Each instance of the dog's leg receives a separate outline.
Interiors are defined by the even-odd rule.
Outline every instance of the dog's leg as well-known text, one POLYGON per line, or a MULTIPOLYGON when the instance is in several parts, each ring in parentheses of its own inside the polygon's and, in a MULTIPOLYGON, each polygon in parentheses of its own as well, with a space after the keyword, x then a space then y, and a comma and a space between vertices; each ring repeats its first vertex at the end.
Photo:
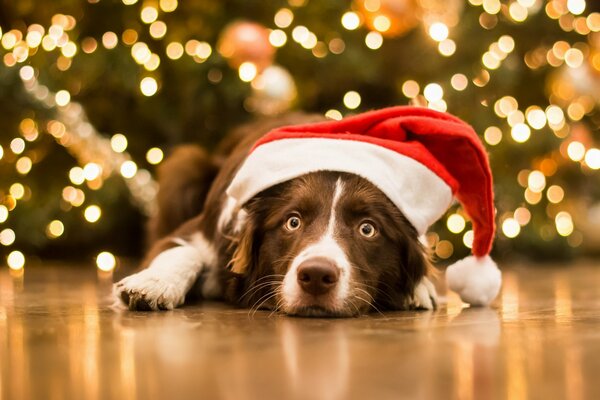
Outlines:
POLYGON ((419 283, 415 288, 411 301, 410 308, 416 309, 420 309, 433 310, 437 308, 437 293, 435 288, 431 281, 427 277, 423 277, 419 283))
POLYGON ((116 297, 132 310, 169 310, 183 304, 186 295, 203 271, 207 268, 216 268, 217 254, 211 243, 199 232, 191 235, 189 240, 174 239, 170 241, 176 245, 161 252, 151 260, 148 268, 125 278, 115 284, 113 290, 116 297))

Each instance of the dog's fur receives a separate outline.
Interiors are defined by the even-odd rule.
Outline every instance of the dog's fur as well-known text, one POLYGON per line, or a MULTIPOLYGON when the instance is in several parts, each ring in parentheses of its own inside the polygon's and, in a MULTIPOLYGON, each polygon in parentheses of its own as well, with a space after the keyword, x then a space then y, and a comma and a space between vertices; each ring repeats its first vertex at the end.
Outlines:
POLYGON ((184 303, 187 295, 198 294, 205 298, 222 298, 244 307, 278 310, 291 315, 312 316, 353 316, 377 310, 420 308, 431 309, 435 307, 435 290, 428 279, 431 272, 427 257, 414 228, 385 195, 371 183, 356 175, 327 171, 311 173, 267 189, 250 200, 231 222, 222 217, 227 213, 226 189, 254 142, 265 133, 277 126, 320 121, 323 117, 292 114, 285 117, 247 125, 230 134, 212 156, 195 146, 186 146, 176 150, 159 169, 160 190, 158 195, 159 213, 149 224, 151 247, 142 265, 145 269, 115 284, 115 294, 132 310, 172 309, 184 303), (309 283, 316 275, 318 279, 317 288, 309 283))

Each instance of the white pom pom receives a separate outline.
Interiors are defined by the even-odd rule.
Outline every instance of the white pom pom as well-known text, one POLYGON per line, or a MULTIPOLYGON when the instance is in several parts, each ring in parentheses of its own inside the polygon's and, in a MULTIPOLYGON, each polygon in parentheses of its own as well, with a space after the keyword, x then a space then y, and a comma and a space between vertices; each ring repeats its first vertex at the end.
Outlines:
POLYGON ((446 279, 449 289, 458 293, 463 301, 474 306, 485 306, 492 302, 498 294, 502 282, 501 273, 496 264, 489 256, 478 258, 474 256, 469 256, 449 266, 446 271, 446 279))

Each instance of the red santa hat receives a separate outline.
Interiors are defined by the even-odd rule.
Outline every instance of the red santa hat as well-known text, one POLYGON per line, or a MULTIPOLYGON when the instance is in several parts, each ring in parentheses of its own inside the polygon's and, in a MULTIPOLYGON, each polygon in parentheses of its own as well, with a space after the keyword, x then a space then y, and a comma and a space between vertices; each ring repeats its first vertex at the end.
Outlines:
POLYGON ((449 288, 459 294, 462 300, 473 305, 487 305, 497 296, 501 283, 501 273, 489 255, 495 232, 492 177, 486 152, 476 133, 468 124, 451 115, 420 107, 393 107, 346 118, 342 120, 278 128, 266 134, 256 143, 227 190, 230 210, 238 210, 253 196, 270 187, 308 173, 325 170, 352 173, 365 178, 377 187, 391 200, 413 225, 419 235, 425 234, 429 226, 443 216, 456 198, 472 220, 474 235, 472 255, 448 267, 446 277, 449 288))

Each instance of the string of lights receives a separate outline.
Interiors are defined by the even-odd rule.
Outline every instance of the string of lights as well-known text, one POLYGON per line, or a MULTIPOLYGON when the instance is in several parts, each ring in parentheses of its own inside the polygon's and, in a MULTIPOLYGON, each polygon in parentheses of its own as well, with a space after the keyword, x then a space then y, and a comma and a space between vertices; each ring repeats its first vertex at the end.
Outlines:
MULTIPOLYGON (((581 246, 585 236, 576 224, 581 194, 570 186, 564 174, 575 169, 583 176, 593 176, 600 167, 600 151, 594 138, 597 122, 592 118, 600 103, 600 12, 587 12, 586 0, 474 0, 464 1, 420 0, 402 1, 402 7, 390 0, 356 0, 339 11, 336 21, 321 22, 303 17, 310 5, 304 0, 288 0, 288 6, 273 9, 270 24, 232 19, 215 37, 179 39, 171 34, 176 28, 168 19, 182 6, 175 0, 145 1, 123 0, 121 6, 137 15, 122 31, 103 29, 101 34, 81 34, 78 24, 81 16, 54 14, 48 27, 37 23, 0 32, 4 68, 17 71, 27 93, 37 103, 55 111, 54 119, 44 120, 28 116, 20 121, 18 135, 0 146, 0 162, 12 164, 19 177, 26 177, 37 162, 25 153, 35 145, 42 131, 53 137, 77 162, 66 172, 71 184, 56 189, 56 195, 70 205, 69 210, 83 209, 82 217, 92 225, 102 217, 102 204, 92 204, 86 201, 86 190, 101 190, 107 177, 120 173, 137 205, 147 214, 152 212, 156 187, 150 171, 140 167, 132 155, 126 152, 129 142, 140 139, 121 133, 103 136, 88 120, 84 106, 74 101, 78 91, 60 90, 54 93, 41 82, 46 72, 28 62, 50 54, 56 69, 67 76, 77 58, 127 49, 140 95, 146 98, 159 97, 165 88, 164 64, 192 61, 214 87, 225 84, 228 74, 219 60, 235 71, 240 85, 248 85, 249 93, 243 105, 246 111, 262 116, 282 113, 306 99, 302 80, 290 71, 294 65, 280 65, 280 53, 309 54, 315 63, 352 52, 360 45, 375 57, 391 46, 409 38, 437 52, 441 62, 456 60, 487 43, 479 55, 454 64, 456 69, 440 69, 426 80, 420 72, 399 74, 396 93, 411 103, 442 111, 452 111, 468 98, 486 118, 481 135, 492 154, 497 150, 514 156, 537 144, 527 168, 511 169, 512 179, 499 183, 512 189, 497 191, 499 235, 508 243, 515 242, 526 231, 547 242, 562 236, 572 249, 581 246), (545 98, 534 102, 522 93, 512 93, 501 84, 502 75, 520 66, 534 73, 539 70, 548 76, 545 98), (524 47, 524 40, 511 28, 547 22, 562 32, 556 41, 540 40, 532 47, 524 47), (462 17, 475 18, 483 39, 495 35, 490 42, 465 40, 462 17)), ((455 208, 427 238, 437 257, 447 259, 471 246, 473 235, 468 217, 460 208, 455 208)), ((10 215, 19 202, 33 199, 27 184, 17 179, 0 198, 0 244, 8 248, 7 264, 16 270, 25 266, 25 256, 18 248, 19 240, 10 225, 10 215)), ((338 119, 370 105, 370 96, 361 85, 347 87, 334 106, 324 111, 327 118, 338 119)), ((67 228, 59 218, 40 223, 49 239, 60 237, 67 228)), ((109 271, 118 261, 106 249, 97 256, 98 267, 109 271)), ((161 163, 165 147, 151 146, 145 154, 148 165, 161 163)), ((87 0, 91 6, 102 0, 87 0)))

